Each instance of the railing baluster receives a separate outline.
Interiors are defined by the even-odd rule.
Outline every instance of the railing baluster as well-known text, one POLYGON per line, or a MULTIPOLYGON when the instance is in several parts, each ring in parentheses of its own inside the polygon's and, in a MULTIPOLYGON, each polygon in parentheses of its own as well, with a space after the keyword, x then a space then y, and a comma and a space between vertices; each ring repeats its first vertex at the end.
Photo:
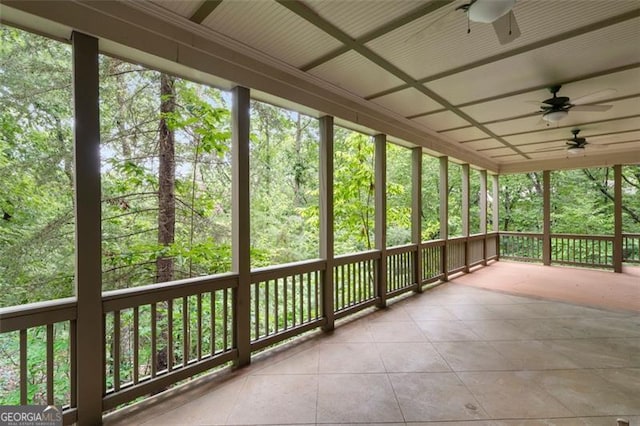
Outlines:
POLYGON ((284 301, 283 311, 284 319, 284 329, 285 331, 288 327, 288 311, 289 313, 288 304, 288 283, 289 277, 284 277, 283 282, 284 291, 283 295, 284 301))
POLYGON ((106 341, 107 336, 106 329, 106 314, 103 314, 102 319, 102 334, 105 339, 102 343, 102 359, 103 371, 102 390, 103 396, 106 392, 106 386, 107 374, 106 369, 107 365, 106 360, 106 341))
POLYGON ((69 337, 70 345, 69 343, 70 373, 70 407, 77 407, 77 387, 76 383, 77 377, 77 357, 76 352, 77 348, 76 331, 76 320, 69 321, 69 337))
POLYGON ((113 387, 116 392, 120 390, 120 323, 120 311, 113 311, 113 329, 114 331, 112 343, 113 374, 113 387))
POLYGON ((20 405, 27 405, 27 330, 24 329, 19 332, 20 371, 20 405))
POLYGON ((303 274, 299 274, 299 299, 300 297, 299 304, 299 309, 300 307, 299 316, 299 320, 300 324, 304 323, 304 314, 303 310, 304 304, 304 287, 303 274))
POLYGON ((307 312, 308 320, 311 320, 312 316, 311 312, 312 312, 311 308, 312 304, 311 285, 311 280, 312 280, 311 276, 311 272, 306 273, 307 283, 307 312))
POLYGON ((174 353, 173 330, 173 299, 169 299, 167 302, 168 334, 168 340, 166 353, 167 363, 167 369, 169 372, 173 370, 173 357, 174 353))
POLYGON ((210 303, 211 305, 210 310, 211 314, 210 319, 211 337, 211 356, 215 355, 216 351, 216 309, 217 297, 218 291, 212 291, 210 294, 210 303))
POLYGON ((139 382, 139 307, 133 307, 133 383, 136 384, 139 382))
POLYGON ((46 397, 47 405, 54 405, 54 324, 47 324, 46 329, 46 382, 47 386, 46 393, 46 397))
POLYGON ((188 297, 184 296, 182 302, 182 327, 183 359, 182 366, 185 367, 187 366, 190 356, 190 318, 188 302, 188 297))
POLYGON ((157 304, 152 302, 151 307, 151 361, 151 377, 155 378, 157 374, 157 365, 156 361, 157 357, 157 304))
POLYGON ((279 279, 274 279, 274 303, 275 325, 275 330, 276 334, 278 332, 280 327, 279 306, 279 279))
POLYGON ((202 356, 203 329, 202 324, 202 293, 198 293, 197 298, 197 360, 201 360, 202 356))

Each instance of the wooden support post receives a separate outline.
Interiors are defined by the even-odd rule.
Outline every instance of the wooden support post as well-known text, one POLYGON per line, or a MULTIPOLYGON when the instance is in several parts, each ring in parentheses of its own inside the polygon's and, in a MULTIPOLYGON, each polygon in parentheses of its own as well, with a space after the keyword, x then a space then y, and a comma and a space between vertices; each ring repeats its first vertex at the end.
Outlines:
POLYGON ((104 346, 101 289, 101 206, 99 90, 98 53, 98 39, 78 32, 72 33, 73 58, 74 155, 75 175, 76 259, 75 292, 77 299, 76 343, 77 413, 77 425, 91 425, 102 424, 102 384, 104 380, 104 370, 102 354, 104 346))
POLYGON ((622 204, 622 165, 614 165, 614 229, 613 252, 613 260, 614 272, 618 273, 622 273, 623 253, 622 204))
MULTIPOLYGON (((492 175, 492 232, 499 233, 499 193, 499 175, 492 175)), ((500 254, 500 243, 499 234, 497 234, 495 240, 496 248, 495 246, 496 260, 499 260, 500 254)))
POLYGON ((483 266, 487 264, 487 170, 480 170, 480 186, 479 209, 480 218, 479 219, 479 228, 480 233, 484 235, 483 240, 483 266))
POLYGON ((462 234, 465 239, 464 242, 464 259, 465 266, 464 271, 469 273, 470 261, 469 263, 470 253, 470 244, 469 240, 470 230, 470 168, 469 164, 463 164, 462 167, 461 197, 462 196, 461 216, 462 222, 462 234))
POLYGON ((422 210, 422 147, 414 147, 412 150, 412 197, 411 220, 411 225, 412 243, 418 245, 414 257, 414 276, 416 283, 416 292, 422 292, 422 252, 421 248, 422 210))
POLYGON ((444 240, 444 243, 442 247, 441 258, 443 276, 442 281, 448 281, 448 202, 448 157, 444 156, 439 158, 440 164, 439 195, 440 207, 439 211, 440 221, 440 238, 444 240))
POLYGON ((250 364, 251 357, 250 338, 250 326, 251 320, 250 299, 250 204, 249 181, 249 145, 250 123, 250 94, 249 89, 238 86, 232 89, 233 102, 232 107, 232 271, 238 275, 238 286, 234 292, 233 306, 235 311, 234 320, 234 343, 238 351, 238 358, 235 363, 238 367, 250 364))
POLYGON ((546 170, 543 173, 543 265, 551 265, 551 213, 550 190, 550 171, 546 170))
POLYGON ((387 284, 386 245, 386 135, 379 134, 374 137, 375 147, 375 181, 374 185, 375 189, 375 248, 380 251, 381 255, 377 270, 376 294, 378 307, 386 307, 386 288, 387 284))
POLYGON ((322 311, 326 322, 323 329, 327 331, 333 330, 335 325, 334 310, 334 277, 333 273, 334 251, 334 185, 333 181, 334 163, 334 133, 332 116, 324 116, 319 119, 320 135, 320 167, 319 171, 320 185, 320 257, 326 261, 326 268, 321 275, 322 290, 322 311))

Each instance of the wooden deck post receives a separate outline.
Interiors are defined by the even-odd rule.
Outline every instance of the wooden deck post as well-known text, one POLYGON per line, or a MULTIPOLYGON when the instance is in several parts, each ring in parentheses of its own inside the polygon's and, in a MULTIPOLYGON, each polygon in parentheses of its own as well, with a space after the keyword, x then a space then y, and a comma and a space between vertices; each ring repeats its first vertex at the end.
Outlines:
MULTIPOLYGON (((499 180, 499 175, 492 175, 492 232, 499 233, 499 180)), ((500 254, 500 242, 499 235, 497 233, 495 243, 496 245, 495 250, 496 256, 496 260, 499 260, 500 254)))
POLYGON ((421 249, 422 209, 422 147, 414 147, 412 150, 412 196, 411 223, 412 243, 417 245, 414 260, 414 276, 416 283, 416 292, 422 292, 422 253, 421 249))
POLYGON ((483 265, 487 265, 487 170, 480 170, 480 186, 479 209, 480 218, 479 223, 479 229, 480 233, 484 235, 483 240, 483 265))
POLYGON ((465 264, 464 271, 469 273, 470 261, 469 263, 470 245, 469 241, 470 231, 470 168, 469 164, 462 164, 462 175, 461 190, 462 204, 461 208, 462 234, 465 239, 464 242, 464 254, 465 264))
POLYGON ((550 171, 546 169, 543 173, 543 245, 542 249, 543 253, 543 265, 551 265, 551 223, 550 180, 550 171))
POLYGON ((320 166, 319 170, 320 190, 320 257, 326 261, 326 268, 321 275, 322 307, 323 315, 326 321, 323 330, 328 331, 333 330, 335 325, 334 312, 334 277, 333 273, 334 253, 334 185, 333 177, 334 167, 334 133, 332 116, 324 116, 319 119, 320 135, 320 166))
POLYGON ((387 284, 386 247, 386 135, 380 133, 374 137, 375 145, 375 176, 374 180, 375 194, 375 248, 380 251, 381 255, 377 270, 377 307, 386 307, 386 288, 387 284))
POLYGON ((101 289, 101 201, 99 93, 98 56, 98 39, 78 32, 72 33, 73 58, 74 157, 75 174, 76 260, 75 293, 77 298, 76 349, 77 370, 75 374, 77 381, 77 425, 91 425, 102 424, 102 383, 104 379, 104 370, 102 353, 104 346, 101 289))
POLYGON ((234 292, 233 306, 235 311, 234 320, 234 343, 238 351, 236 366, 244 366, 249 364, 251 359, 250 336, 250 225, 249 161, 250 107, 250 93, 248 88, 237 86, 232 89, 233 102, 232 107, 232 271, 238 275, 238 286, 234 292))
POLYGON ((613 262, 614 272, 618 273, 622 272, 623 255, 622 214, 622 166, 618 164, 619 165, 614 165, 614 229, 613 252, 613 262))
POLYGON ((444 243, 442 247, 441 258, 443 276, 442 281, 448 281, 448 219, 448 156, 444 156, 439 158, 440 164, 439 195, 440 207, 439 209, 440 225, 440 238, 444 240, 444 243))

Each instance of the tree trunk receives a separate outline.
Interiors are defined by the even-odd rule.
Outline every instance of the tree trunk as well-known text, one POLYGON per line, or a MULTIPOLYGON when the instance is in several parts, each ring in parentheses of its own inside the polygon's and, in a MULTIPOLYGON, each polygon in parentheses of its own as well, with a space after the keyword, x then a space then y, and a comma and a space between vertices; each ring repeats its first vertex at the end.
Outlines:
MULTIPOLYGON (((161 98, 161 115, 159 129, 159 181, 158 198, 159 202, 158 223, 158 243, 163 246, 168 246, 174 242, 175 230, 175 160, 174 131, 168 128, 166 115, 175 112, 175 97, 174 78, 162 73, 160 90, 161 98)), ((157 273, 156 282, 164 282, 173 280, 174 270, 173 259, 168 256, 159 256, 156 261, 157 273)))

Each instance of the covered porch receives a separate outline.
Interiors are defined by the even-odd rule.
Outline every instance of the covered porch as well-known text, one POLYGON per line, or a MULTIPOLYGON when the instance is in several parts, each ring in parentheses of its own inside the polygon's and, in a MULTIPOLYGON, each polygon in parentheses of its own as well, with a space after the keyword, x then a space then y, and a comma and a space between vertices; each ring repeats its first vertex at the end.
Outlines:
MULTIPOLYGON (((526 32, 516 44, 499 47, 490 26, 479 27, 476 49, 465 36, 462 20, 446 30, 448 43, 427 37, 431 53, 422 53, 423 45, 402 48, 432 18, 442 19, 456 5, 453 1, 379 2, 366 11, 355 2, 295 1, 234 2, 224 1, 55 2, 0 0, 2 24, 68 43, 72 89, 73 156, 67 164, 73 189, 70 216, 72 297, 0 308, 0 332, 14 342, 12 388, 19 404, 61 404, 65 424, 413 424, 430 423, 491 425, 580 424, 611 425, 620 415, 638 422, 640 414, 640 273, 640 233, 624 232, 624 198, 636 200, 637 190, 625 185, 623 169, 640 163, 638 26, 640 11, 632 1, 583 5, 567 2, 540 10, 531 2, 518 2, 526 32), (150 69, 227 92, 229 121, 213 130, 224 135, 228 202, 212 213, 228 219, 227 269, 187 274, 114 288, 105 287, 105 276, 121 266, 104 268, 104 176, 100 65, 105 57, 122 58, 145 72, 150 69), (292 263, 252 264, 253 240, 260 231, 252 228, 252 102, 256 100, 309 118, 313 143, 315 215, 312 254, 292 263), (346 239, 365 233, 370 246, 353 253, 336 252, 338 202, 336 181, 350 172, 338 176, 336 134, 345 129, 360 135, 370 148, 366 229, 354 228, 346 239), (610 231, 585 234, 553 232, 553 171, 608 166, 602 189, 610 231), (540 227, 535 233, 500 230, 500 176, 516 173, 539 173, 540 227), (580 119, 579 107, 563 125, 539 125, 541 111, 529 110, 524 98, 549 96, 545 87, 562 83, 570 94, 616 85, 603 100, 613 105, 601 119, 580 119), (403 244, 389 244, 390 179, 388 159, 393 146, 406 156, 406 189, 403 244), (576 125, 603 150, 567 149, 566 139, 576 125), (555 74, 522 77, 532 63, 551 56, 555 74), (452 167, 459 171, 459 216, 452 222, 452 167), (436 210, 437 224, 425 234, 424 210, 436 210), (435 178, 426 181, 424 170, 428 156, 435 178), (586 45, 594 49, 588 63, 580 54, 586 45), (550 25, 556 16, 579 17, 550 25), (32 371, 34 352, 44 361, 32 371), (462 50, 451 56, 452 45, 462 50)), ((116 195, 116 219, 130 214, 123 196, 116 195)), ((169 249, 145 263, 160 266, 169 249)), ((195 200, 197 167, 193 165, 191 200, 195 200)), ((145 167, 125 162, 136 174, 145 167)), ((153 180, 151 195, 161 198, 153 180)))

